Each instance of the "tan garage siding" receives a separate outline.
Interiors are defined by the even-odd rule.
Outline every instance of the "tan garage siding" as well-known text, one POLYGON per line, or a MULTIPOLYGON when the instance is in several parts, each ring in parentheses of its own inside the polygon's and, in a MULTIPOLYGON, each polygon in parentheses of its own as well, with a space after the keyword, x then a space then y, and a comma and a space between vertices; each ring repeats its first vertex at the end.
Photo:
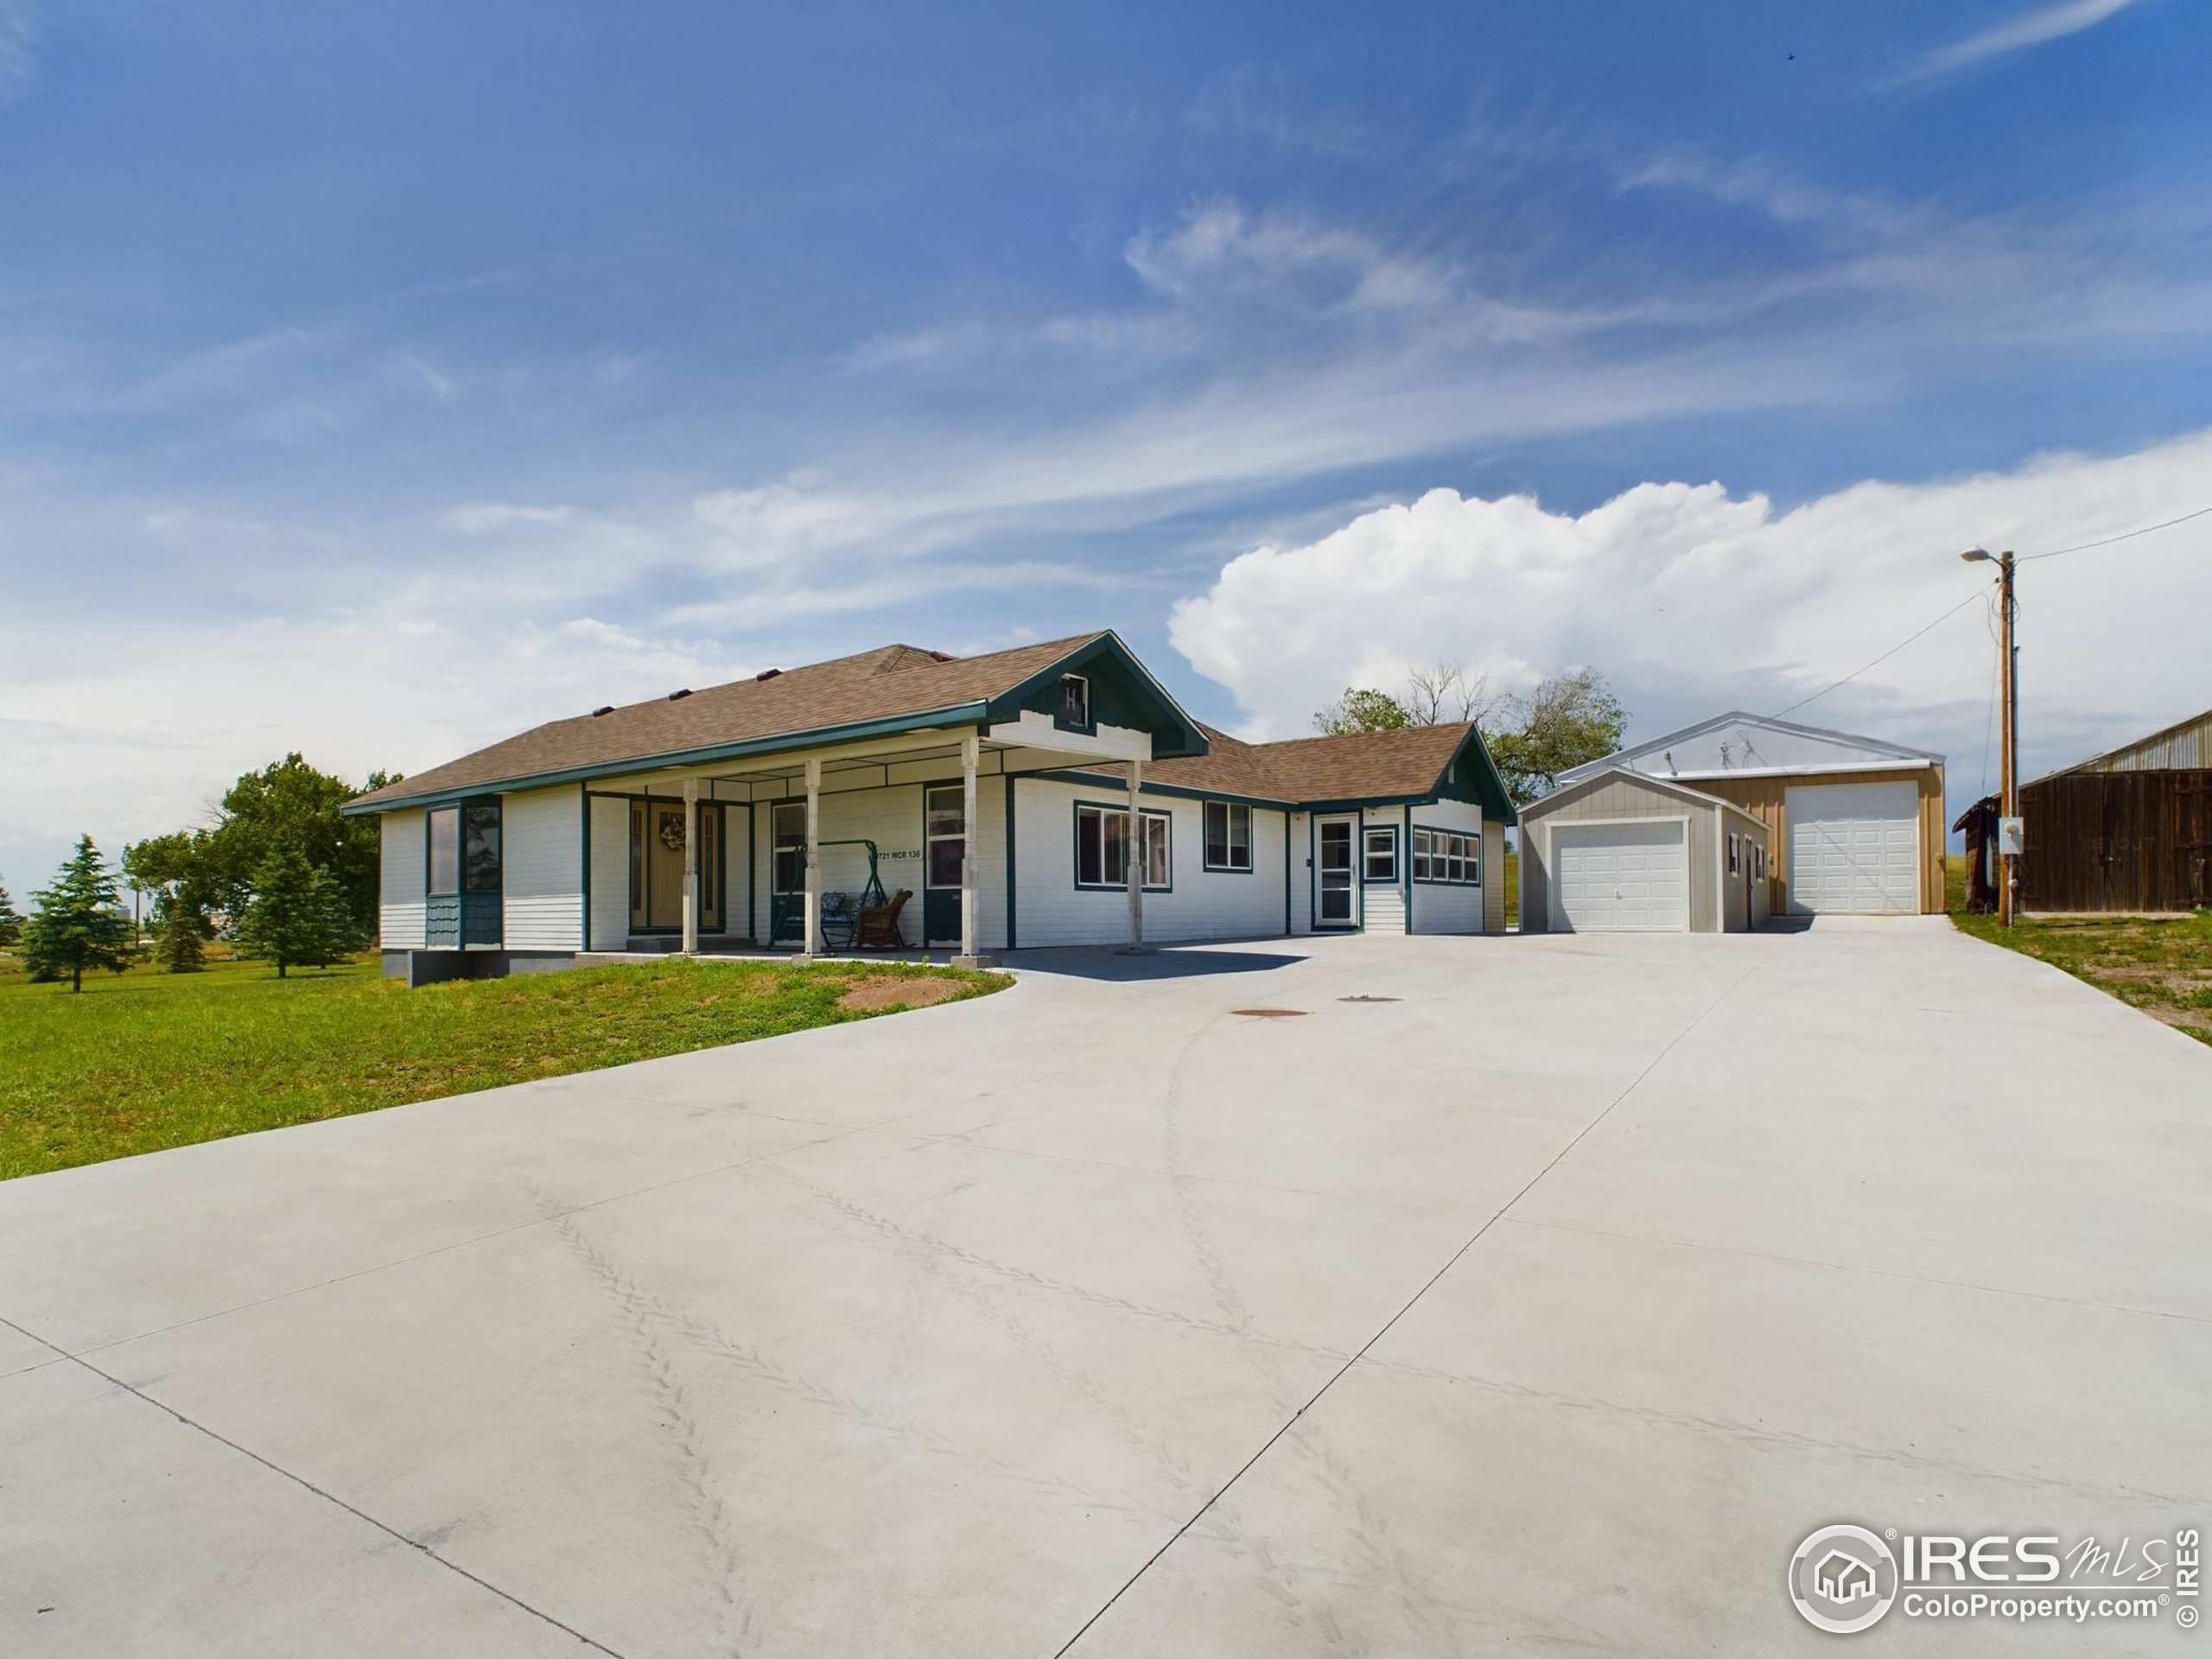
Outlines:
POLYGON ((1889 770, 1858 770, 1790 774, 1750 774, 1739 777, 1700 777, 1683 779, 1684 785, 1734 804, 1758 817, 1769 829, 1770 849, 1768 901, 1774 914, 1787 909, 1786 889, 1789 838, 1784 810, 1786 791, 1792 787, 1885 782, 1912 782, 1918 789, 1918 815, 1921 850, 1920 908, 1923 913, 1941 913, 1945 907, 1943 771, 1941 766, 1923 766, 1889 770))
POLYGON ((1482 827, 1483 914, 1484 931, 1502 934, 1506 929, 1504 873, 1506 849, 1506 825, 1497 819, 1485 819, 1482 827))
POLYGON ((1688 818, 1687 868, 1688 927, 1693 931, 1714 931, 1716 897, 1716 844, 1714 822, 1719 809, 1688 801, 1676 794, 1617 775, 1587 785, 1560 791, 1556 806, 1542 802, 1523 810, 1520 867, 1521 925, 1525 933, 1548 931, 1550 878, 1548 824, 1597 821, 1688 818))

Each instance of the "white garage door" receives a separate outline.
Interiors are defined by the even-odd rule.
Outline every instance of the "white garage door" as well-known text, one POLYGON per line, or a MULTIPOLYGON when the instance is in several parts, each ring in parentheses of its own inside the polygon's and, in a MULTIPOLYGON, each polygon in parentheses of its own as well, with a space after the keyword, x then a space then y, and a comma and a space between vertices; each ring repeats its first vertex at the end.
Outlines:
POLYGON ((1688 926, 1688 890, 1685 826, 1679 822, 1587 825, 1556 824, 1552 829, 1554 882, 1550 922, 1556 930, 1571 931, 1682 931, 1688 926))
POLYGON ((1904 914, 1918 912, 1920 856, 1916 786, 1910 782, 1790 787, 1785 795, 1790 859, 1787 874, 1789 908, 1794 914, 1904 914))

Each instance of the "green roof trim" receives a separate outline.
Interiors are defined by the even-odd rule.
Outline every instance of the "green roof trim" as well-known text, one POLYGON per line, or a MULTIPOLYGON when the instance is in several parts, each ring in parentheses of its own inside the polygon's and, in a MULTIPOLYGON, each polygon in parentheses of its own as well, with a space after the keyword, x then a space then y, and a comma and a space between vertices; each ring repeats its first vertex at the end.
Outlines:
POLYGON ((908 715, 799 730, 732 743, 662 753, 626 757, 619 761, 483 781, 461 790, 392 798, 367 805, 341 804, 340 815, 358 816, 448 804, 465 798, 525 788, 535 788, 666 767, 759 755, 815 746, 824 741, 851 741, 946 725, 982 724, 988 719, 988 704, 980 700, 908 715))
POLYGON ((1017 721, 1027 700, 1056 683, 1063 675, 1092 669, 1103 658, 1120 669, 1163 721, 1152 727, 1154 760, 1201 756, 1210 753, 1211 745, 1198 724, 1115 633, 1109 631, 989 701, 987 719, 993 724, 1017 721))

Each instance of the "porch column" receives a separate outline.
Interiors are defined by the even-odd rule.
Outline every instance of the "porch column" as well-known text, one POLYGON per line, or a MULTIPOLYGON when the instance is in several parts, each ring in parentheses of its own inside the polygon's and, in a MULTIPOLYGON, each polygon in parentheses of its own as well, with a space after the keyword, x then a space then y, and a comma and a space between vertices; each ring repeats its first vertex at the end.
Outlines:
POLYGON ((1125 871, 1127 884, 1128 936, 1124 953, 1135 954, 1143 951, 1142 898, 1146 848, 1142 817, 1140 808, 1142 760, 1132 758, 1128 763, 1128 827, 1125 840, 1125 871))
POLYGON ((805 824, 803 955, 810 958, 818 952, 821 932, 821 890, 818 857, 821 764, 818 759, 809 759, 804 764, 805 824))
POLYGON ((962 740, 962 778, 963 791, 963 855, 961 875, 960 956, 973 963, 978 954, 977 927, 978 892, 977 865, 975 850, 978 831, 977 811, 977 775, 980 754, 980 735, 971 729, 962 740))
POLYGON ((697 858, 698 814, 697 810, 697 779, 687 777, 682 788, 684 808, 684 853, 681 916, 683 954, 689 957, 697 955, 700 912, 697 858))

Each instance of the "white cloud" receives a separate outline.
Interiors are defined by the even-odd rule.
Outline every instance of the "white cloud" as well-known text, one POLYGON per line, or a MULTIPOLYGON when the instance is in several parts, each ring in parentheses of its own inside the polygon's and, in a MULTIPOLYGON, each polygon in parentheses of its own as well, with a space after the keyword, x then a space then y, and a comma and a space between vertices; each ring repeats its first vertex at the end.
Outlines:
POLYGON ((1896 87, 1944 76, 2002 55, 2039 45, 2088 29, 2134 3, 2134 0, 2058 0, 1921 55, 1883 84, 1896 87))
POLYGON ((442 515, 446 524, 465 535, 480 535, 520 528, 540 527, 564 523, 571 517, 572 509, 565 505, 533 505, 490 501, 474 501, 460 504, 442 515))
POLYGON ((550 719, 737 677, 751 670, 707 643, 650 636, 584 617, 548 627, 521 624, 471 632, 464 644, 397 610, 389 614, 265 617, 135 635, 126 663, 38 648, 27 626, 0 626, 0 765, 12 782, 0 796, 0 874, 18 899, 46 881, 71 839, 90 831, 112 860, 124 842, 200 820, 234 777, 296 748, 315 764, 359 780, 375 766, 417 771, 550 719))
POLYGON ((1434 307, 1452 298, 1459 282, 1447 264, 1388 250, 1367 236, 1289 214, 1252 215, 1235 201, 1222 200, 1192 209, 1172 229, 1141 233, 1128 242, 1123 255, 1131 270, 1148 286, 1186 303, 1238 296, 1289 304, 1297 308, 1328 312, 1387 311, 1434 307))
POLYGON ((31 0, 0 0, 0 97, 4 97, 12 87, 30 81, 35 72, 35 44, 37 7, 31 0))
MULTIPOLYGON (((1572 664, 1593 664, 1616 679, 1645 732, 1739 703, 1771 712, 1850 674, 1986 582, 1987 567, 1963 567, 1956 555, 1974 543, 2031 553, 2167 518, 2212 498, 2212 429, 2122 457, 2043 456, 2009 472, 1912 485, 1867 480, 1778 513, 1764 495, 1734 496, 1720 484, 1643 483, 1580 516, 1550 512, 1527 496, 1485 501, 1440 488, 1412 502, 1365 512, 1318 541, 1248 551, 1224 566, 1209 591, 1174 607, 1171 638, 1196 669, 1231 689, 1261 735, 1299 734, 1313 710, 1348 683, 1399 684, 1409 664, 1460 659, 1509 686, 1572 664)), ((2200 620, 2212 610, 2212 518, 2107 549, 2024 566, 2021 578, 2024 754, 2030 766, 2060 765, 2210 703, 2200 620)), ((1984 606, 1970 605, 1951 621, 1802 715, 1949 751, 1955 791, 1976 784, 1993 664, 1984 606)))

